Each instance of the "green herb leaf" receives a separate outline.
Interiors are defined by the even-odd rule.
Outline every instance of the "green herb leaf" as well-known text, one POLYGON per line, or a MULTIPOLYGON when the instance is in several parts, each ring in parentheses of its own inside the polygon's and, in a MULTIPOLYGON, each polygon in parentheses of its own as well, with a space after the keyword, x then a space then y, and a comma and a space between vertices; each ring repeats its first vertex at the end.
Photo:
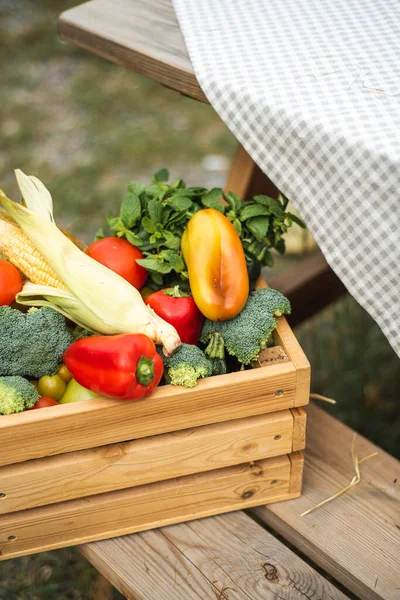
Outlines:
POLYGON ((240 237, 242 233, 242 225, 239 219, 234 219, 232 223, 234 227, 239 235, 240 237))
POLYGON ((242 203, 238 196, 232 192, 228 192, 228 194, 223 196, 228 203, 233 211, 236 213, 241 209, 242 203))
POLYGON ((177 250, 180 248, 181 238, 177 236, 175 236, 172 232, 165 230, 162 231, 165 241, 164 243, 167 248, 173 250, 177 250))
POLYGON ((170 217, 165 225, 165 230, 173 225, 177 226, 187 222, 188 220, 188 216, 186 211, 180 211, 182 212, 177 212, 171 215, 171 217, 170 217))
POLYGON ((141 247, 143 244, 143 240, 136 234, 130 231, 126 231, 125 234, 126 239, 133 245, 137 247, 141 247))
POLYGON ((223 192, 221 188, 214 188, 205 194, 204 194, 201 201, 203 205, 208 208, 213 208, 223 213, 225 212, 225 207, 221 204, 221 200, 223 197, 223 192))
POLYGON ((296 215, 292 213, 287 212, 286 215, 286 217, 290 219, 291 221, 295 223, 302 228, 305 229, 306 227, 305 223, 296 215))
POLYGON ((273 256, 269 250, 266 250, 266 251, 261 260, 260 260, 264 266, 267 266, 271 268, 274 264, 274 260, 273 256))
POLYGON ((268 231, 269 225, 269 221, 268 217, 264 216, 257 216, 247 220, 246 224, 248 228, 253 234, 257 240, 261 242, 266 235, 268 231))
POLYGON ((164 261, 168 262, 175 271, 179 273, 180 272, 185 268, 185 265, 183 260, 182 257, 172 250, 162 250, 164 251, 160 252, 160 256, 164 259, 164 261))
POLYGON ((143 217, 141 222, 142 226, 146 232, 151 233, 149 234, 154 234, 156 230, 156 228, 152 220, 147 215, 143 217))
POLYGON ((106 237, 104 232, 103 228, 99 228, 96 232, 95 235, 95 240, 99 240, 102 239, 106 237))
POLYGON ((169 186, 173 189, 181 188, 185 188, 185 184, 183 180, 182 179, 178 179, 169 186))
POLYGON ((283 210, 286 210, 287 206, 289 203, 289 201, 287 197, 283 195, 280 191, 278 195, 278 200, 281 202, 283 210))
POLYGON ((177 195, 172 196, 172 197, 165 201, 165 203, 176 211, 186 211, 192 207, 192 199, 191 201, 188 197, 177 195))
POLYGON ((135 194, 131 193, 126 195, 121 205, 120 212, 120 217, 125 227, 128 229, 132 228, 133 226, 140 217, 141 213, 141 205, 139 197, 135 194))
POLYGON ((245 203, 243 207, 240 212, 240 220, 245 221, 250 218, 254 217, 270 215, 270 209, 264 206, 254 203, 245 203))
POLYGON ((163 211, 163 206, 161 202, 155 199, 150 199, 147 205, 147 207, 148 213, 151 220, 152 220, 154 225, 158 225, 158 224, 162 223, 163 211))
POLYGON ((285 214, 283 209, 279 201, 268 196, 262 195, 258 195, 254 197, 254 201, 259 204, 268 207, 272 213, 278 217, 283 219, 285 214))
POLYGON ((153 177, 153 181, 158 182, 163 182, 168 181, 170 176, 169 173, 168 169, 164 168, 156 172, 153 177))
POLYGON ((129 192, 138 196, 144 191, 146 186, 145 185, 135 181, 131 181, 128 185, 128 190, 129 192))
POLYGON ((163 278, 161 274, 156 272, 151 272, 151 279, 154 284, 156 284, 156 289, 162 286, 163 286, 163 278))
POLYGON ((282 238, 276 243, 275 248, 279 254, 284 254, 286 249, 285 244, 285 240, 282 238))
POLYGON ((170 263, 163 261, 158 260, 155 258, 145 258, 143 259, 136 259, 136 262, 147 270, 156 272, 162 274, 167 274, 172 271, 173 267, 170 263))

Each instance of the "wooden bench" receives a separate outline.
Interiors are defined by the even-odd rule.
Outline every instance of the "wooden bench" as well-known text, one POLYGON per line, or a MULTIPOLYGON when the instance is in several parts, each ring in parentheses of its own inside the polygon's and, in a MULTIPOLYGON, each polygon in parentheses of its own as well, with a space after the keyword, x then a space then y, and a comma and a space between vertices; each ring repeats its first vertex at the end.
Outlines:
MULTIPOLYGON (((160 83, 182 94, 203 102, 207 100, 196 79, 180 29, 170 0, 93 0, 63 13, 59 21, 59 32, 62 38, 160 83)), ((279 286, 292 302, 294 309, 289 321, 292 325, 296 325, 317 312, 346 292, 345 287, 328 265, 321 254, 302 259, 302 263, 278 278, 269 277, 269 283, 272 287, 279 286)), ((239 143, 227 180, 226 190, 231 190, 244 200, 261 193, 276 196, 277 190, 273 183, 266 177, 239 143)))
MULTIPOLYGON (((351 453, 353 432, 319 408, 310 405, 303 496, 299 499, 255 509, 208 518, 81 546, 80 550, 94 566, 128 598, 138 600, 204 600, 337 599, 358 597, 364 599, 400 599, 400 463, 360 436, 356 442, 360 458, 378 450, 378 455, 361 466, 362 480, 359 485, 331 503, 304 517, 302 513, 347 485, 354 475, 351 453)), ((63 38, 199 101, 207 101, 194 75, 185 45, 174 15, 170 0, 94 0, 66 12, 60 17, 59 30, 63 38)), ((344 287, 319 254, 303 261, 295 270, 269 280, 270 285, 278 287, 290 297, 295 308, 291 324, 299 323, 345 292, 344 287)), ((261 172, 240 145, 225 186, 245 199, 257 193, 276 194, 276 188, 261 172)))
POLYGON ((84 545, 79 548, 86 558, 129 599, 166 600, 250 599, 255 600, 283 599, 324 600, 351 597, 398 600, 400 596, 400 463, 362 437, 357 437, 357 450, 361 458, 377 451, 378 455, 361 465, 362 481, 358 486, 325 506, 301 518, 302 513, 347 485, 354 475, 351 454, 353 431, 316 406, 310 405, 308 412, 308 427, 303 494, 301 498, 243 512, 237 512, 84 545))

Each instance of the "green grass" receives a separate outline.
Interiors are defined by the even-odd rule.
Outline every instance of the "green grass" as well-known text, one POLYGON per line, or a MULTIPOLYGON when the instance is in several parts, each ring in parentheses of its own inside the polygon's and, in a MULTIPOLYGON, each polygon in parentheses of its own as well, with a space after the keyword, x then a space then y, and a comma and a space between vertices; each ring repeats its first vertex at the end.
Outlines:
MULTIPOLYGON (((2 66, 2 99, 0 105, 0 186, 10 197, 19 198, 12 171, 18 167, 44 181, 54 196, 57 219, 89 242, 107 213, 118 207, 130 179, 147 181, 152 173, 166 165, 174 175, 184 177, 191 184, 210 185, 222 174, 212 174, 204 168, 202 161, 208 155, 231 157, 236 141, 210 107, 181 96, 161 86, 60 41, 56 34, 57 15, 77 2, 69 0, 0 0, 0 59, 2 66)), ((377 326, 351 297, 346 297, 300 328, 296 332, 311 362, 313 391, 335 398, 339 403, 333 407, 323 406, 387 450, 398 455, 400 451, 400 418, 398 408, 398 391, 400 383, 399 361, 377 326)), ((88 600, 92 597, 96 571, 74 550, 63 550, 0 563, 0 600, 88 600)), ((289 256, 278 263, 282 269, 293 260, 289 256)))

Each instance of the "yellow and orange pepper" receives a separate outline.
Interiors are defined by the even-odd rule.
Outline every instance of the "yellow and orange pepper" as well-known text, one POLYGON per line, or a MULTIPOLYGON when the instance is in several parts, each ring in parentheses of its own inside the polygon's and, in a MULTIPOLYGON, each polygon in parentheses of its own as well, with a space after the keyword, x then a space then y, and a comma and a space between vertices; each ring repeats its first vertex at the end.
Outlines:
POLYGON ((214 321, 231 319, 241 311, 247 300, 249 292, 249 281, 244 251, 239 236, 231 222, 218 210, 210 208, 198 211, 190 220, 182 237, 181 248, 188 269, 190 285, 193 297, 198 307, 205 317, 214 321))

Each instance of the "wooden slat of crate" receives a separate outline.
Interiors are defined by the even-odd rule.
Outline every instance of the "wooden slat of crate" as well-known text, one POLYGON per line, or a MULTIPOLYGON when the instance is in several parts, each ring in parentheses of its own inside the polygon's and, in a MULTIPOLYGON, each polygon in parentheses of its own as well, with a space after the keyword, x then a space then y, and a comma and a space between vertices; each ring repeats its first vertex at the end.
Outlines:
POLYGON ((179 431, 132 441, 5 466, 0 468, 0 514, 6 514, 11 512, 131 487, 205 471, 290 453, 305 448, 305 412, 303 407, 269 414, 179 431))
POLYGON ((296 452, 294 455, 275 457, 248 464, 239 465, 113 492, 0 516, 0 554, 2 560, 9 558, 125 534, 239 509, 275 502, 299 496, 303 461, 296 452))
POLYGON ((98 398, 87 401, 0 417, 0 466, 63 453, 195 427, 277 411, 308 404, 309 364, 285 318, 279 318, 276 334, 290 361, 257 369, 217 376, 199 381, 197 387, 189 389, 169 385, 158 388, 150 397, 140 401, 118 401, 98 398))

